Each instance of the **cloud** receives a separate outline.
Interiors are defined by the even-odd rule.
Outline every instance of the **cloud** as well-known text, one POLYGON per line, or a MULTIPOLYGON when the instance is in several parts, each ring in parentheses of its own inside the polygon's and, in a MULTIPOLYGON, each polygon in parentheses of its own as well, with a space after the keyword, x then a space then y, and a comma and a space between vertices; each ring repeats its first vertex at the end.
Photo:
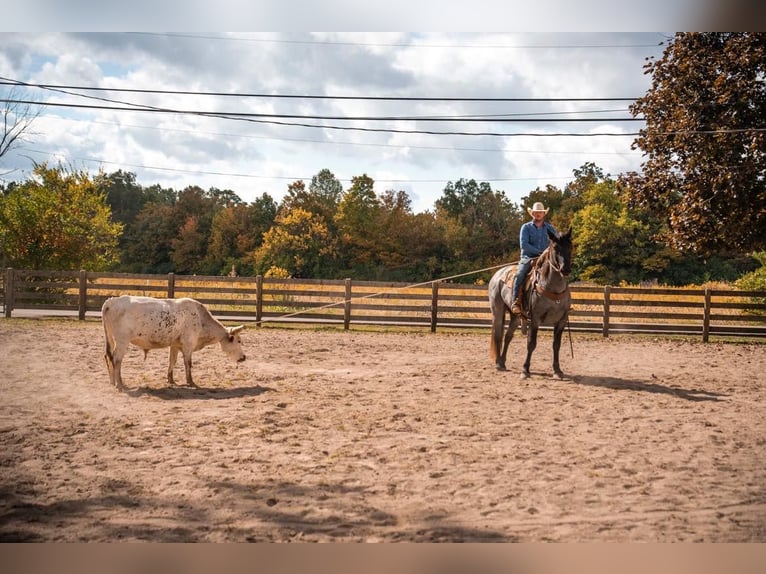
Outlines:
POLYGON ((574 169, 591 160, 611 174, 638 167, 641 157, 630 149, 631 137, 591 138, 428 134, 432 131, 525 133, 609 131, 615 133, 636 130, 636 124, 499 123, 494 121, 432 122, 423 117, 445 116, 478 118, 489 115, 535 114, 538 118, 564 117, 563 112, 607 117, 624 116, 627 102, 531 102, 455 101, 448 98, 530 98, 635 97, 643 94, 650 82, 643 72, 644 58, 661 54, 661 34, 359 33, 355 32, 237 33, 29 33, 0 35, 1 75, 28 82, 155 91, 151 93, 69 89, 80 96, 35 89, 46 101, 98 106, 154 106, 168 112, 77 109, 44 107, 37 128, 41 136, 0 160, 0 172, 29 170, 31 157, 37 161, 63 158, 92 169, 133 171, 140 184, 179 188, 191 185, 232 189, 248 202, 265 192, 279 201, 293 179, 309 179, 325 167, 346 181, 365 172, 379 182, 375 190, 404 189, 412 195, 416 212, 431 208, 448 182, 463 178, 489 181, 517 201, 540 184, 564 185, 574 169), (370 120, 208 117, 169 110, 348 117, 407 117, 411 120, 370 120), (263 97, 274 95, 404 97, 405 101, 263 97), (360 131, 345 128, 413 130, 419 133, 360 131), (238 96, 205 95, 205 91, 238 96), (156 89, 188 93, 156 93, 156 89))

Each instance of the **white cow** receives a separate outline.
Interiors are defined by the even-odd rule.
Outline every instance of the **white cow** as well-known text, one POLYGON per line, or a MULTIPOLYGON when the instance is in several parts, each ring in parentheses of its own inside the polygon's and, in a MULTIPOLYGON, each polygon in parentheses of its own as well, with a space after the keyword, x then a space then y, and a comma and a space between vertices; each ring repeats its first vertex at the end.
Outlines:
POLYGON ((167 378, 169 384, 174 385, 173 370, 179 350, 183 354, 187 386, 195 386, 191 373, 191 361, 192 353, 218 341, 224 353, 237 362, 244 361, 246 357, 242 350, 239 333, 245 326, 227 328, 214 318, 203 304, 191 298, 167 299, 124 295, 107 299, 102 306, 102 317, 106 342, 105 358, 111 382, 120 390, 124 388, 121 375, 121 363, 129 345, 132 344, 144 350, 145 356, 150 349, 170 347, 169 362, 167 378))

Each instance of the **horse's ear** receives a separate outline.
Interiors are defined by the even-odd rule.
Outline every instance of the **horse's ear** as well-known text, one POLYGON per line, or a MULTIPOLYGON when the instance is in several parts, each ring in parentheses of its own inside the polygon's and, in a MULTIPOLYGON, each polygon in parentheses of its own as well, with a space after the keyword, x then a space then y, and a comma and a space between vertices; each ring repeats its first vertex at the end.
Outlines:
POLYGON ((546 228, 546 231, 548 236, 550 240, 554 242, 558 242, 559 238, 559 237, 548 228, 546 228))
POLYGON ((566 233, 562 236, 562 238, 566 238, 569 240, 571 240, 572 234, 572 227, 570 226, 566 233))

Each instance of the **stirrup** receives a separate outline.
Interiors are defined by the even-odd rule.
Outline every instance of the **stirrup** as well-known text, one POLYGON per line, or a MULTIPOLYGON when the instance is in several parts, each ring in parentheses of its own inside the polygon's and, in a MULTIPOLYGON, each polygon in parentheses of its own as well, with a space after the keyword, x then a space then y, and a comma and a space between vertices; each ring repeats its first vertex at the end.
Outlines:
POLYGON ((519 301, 518 299, 513 302, 511 309, 511 313, 516 314, 521 314, 522 309, 519 301))

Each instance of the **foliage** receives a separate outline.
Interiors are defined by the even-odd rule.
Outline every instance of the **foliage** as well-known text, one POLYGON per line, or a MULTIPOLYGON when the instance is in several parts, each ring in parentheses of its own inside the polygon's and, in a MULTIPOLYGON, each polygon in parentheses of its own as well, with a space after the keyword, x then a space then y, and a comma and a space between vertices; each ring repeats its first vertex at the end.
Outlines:
POLYGON ((489 183, 462 179, 448 183, 441 198, 436 201, 436 221, 443 229, 447 248, 458 262, 451 266, 451 272, 464 272, 477 267, 482 267, 487 261, 498 262, 517 256, 519 251, 518 236, 524 218, 519 207, 508 199, 503 191, 494 191, 489 183))
POLYGON ((111 220, 111 211, 104 196, 86 172, 65 169, 61 165, 54 168, 44 164, 35 164, 32 178, 12 188, 10 192, 0 197, 0 236, 4 265, 32 269, 86 269, 100 271, 110 268, 118 259, 118 238, 123 229, 122 225, 111 220))
MULTIPOLYGON (((703 257, 660 240, 667 224, 657 215, 630 202, 623 182, 613 180, 592 162, 573 171, 575 178, 562 190, 550 185, 531 191, 519 207, 488 183, 465 179, 448 183, 433 212, 413 213, 411 199, 405 191, 389 189, 379 194, 374 191, 375 182, 366 174, 353 178, 346 193, 329 170, 321 170, 308 190, 301 181, 291 183, 280 205, 266 192, 248 205, 233 191, 190 186, 179 192, 157 186, 141 187, 130 172, 99 173, 89 185, 125 228, 120 237, 118 270, 131 272, 224 275, 233 272, 247 276, 300 277, 413 282, 448 277, 457 282, 486 283, 492 272, 469 273, 517 259, 519 226, 527 219, 526 207, 539 200, 551 209, 549 218, 560 231, 574 226, 575 254, 572 278, 607 284, 637 283, 649 279, 670 285, 702 284, 713 281, 731 281, 754 269, 756 259, 740 254, 703 257)), ((45 202, 60 195, 60 182, 53 176, 43 181, 12 183, 0 187, 0 200, 4 208, 25 201, 32 207, 65 213, 65 208, 45 202), (45 199, 32 199, 30 188, 45 199)), ((20 228, 28 231, 21 243, 34 251, 46 226, 17 218, 20 228)), ((68 269, 82 266, 48 258, 37 266, 68 269)), ((10 242, 9 225, 4 226, 0 238, 10 242)), ((13 266, 32 267, 20 259, 21 265, 6 258, 13 266)), ((78 200, 65 205, 85 205, 78 200)), ((30 209, 31 218, 41 217, 30 209)))
POLYGON ((573 218, 573 230, 577 245, 577 255, 573 264, 573 274, 583 280, 604 284, 618 284, 622 282, 637 283, 642 279, 642 264, 646 255, 644 248, 650 239, 647 226, 638 219, 619 198, 615 181, 607 180, 593 185, 581 194, 585 205, 573 218))
POLYGON ((766 138, 766 81, 766 35, 759 33, 678 33, 658 60, 648 62, 644 70, 652 76, 652 88, 630 108, 634 116, 644 115, 646 126, 633 144, 647 155, 640 174, 632 173, 625 176, 631 204, 650 211, 667 220, 666 236, 672 247, 707 254, 719 252, 727 255, 766 248, 766 138))
POLYGON ((754 270, 740 277, 734 284, 740 289, 751 291, 766 291, 766 251, 752 253, 751 256, 760 266, 754 270))
POLYGON ((287 270, 292 277, 303 278, 307 277, 328 278, 333 275, 327 271, 333 270, 334 242, 322 217, 298 207, 296 207, 286 212, 280 212, 275 219, 275 223, 263 236, 263 243, 254 253, 256 272, 262 272, 275 266, 287 270))

